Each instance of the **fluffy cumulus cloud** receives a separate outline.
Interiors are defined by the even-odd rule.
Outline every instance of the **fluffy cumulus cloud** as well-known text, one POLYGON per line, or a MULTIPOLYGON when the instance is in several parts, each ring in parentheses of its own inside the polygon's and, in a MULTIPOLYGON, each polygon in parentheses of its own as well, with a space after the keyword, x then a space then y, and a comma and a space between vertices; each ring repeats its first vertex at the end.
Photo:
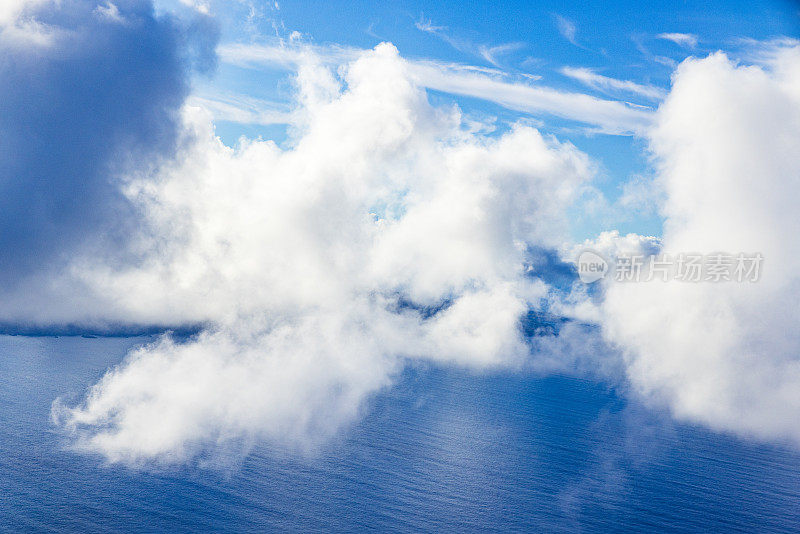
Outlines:
POLYGON ((240 448, 257 439, 310 447, 357 415, 367 395, 387 384, 408 357, 480 368, 520 364, 530 353, 520 325, 524 315, 547 295, 548 287, 525 268, 533 247, 554 247, 566 239, 566 209, 583 182, 591 178, 594 166, 581 151, 520 124, 493 138, 475 133, 456 108, 433 108, 393 45, 383 44, 357 58, 338 75, 309 57, 296 74, 297 100, 292 140, 283 148, 270 141, 249 140, 232 150, 214 137, 209 117, 202 109, 185 109, 186 142, 173 161, 153 173, 139 173, 126 179, 124 193, 143 219, 128 248, 134 262, 75 256, 61 277, 51 277, 51 290, 80 295, 92 305, 42 307, 31 298, 14 301, 14 313, 41 322, 117 322, 202 324, 204 332, 184 343, 166 338, 136 351, 92 388, 84 403, 73 407, 57 404, 53 415, 77 436, 79 446, 125 462, 184 460, 209 449, 240 448))
POLYGON ((663 241, 663 253, 760 253, 764 256, 761 279, 754 283, 687 283, 679 281, 617 284, 608 287, 602 313, 607 337, 625 349, 630 379, 640 392, 669 405, 677 416, 718 429, 762 438, 800 442, 800 330, 796 327, 800 308, 800 219, 797 208, 800 190, 800 49, 796 45, 775 47, 760 65, 740 66, 721 53, 685 61, 675 72, 672 91, 660 111, 650 140, 666 199, 663 209, 666 219, 663 241))

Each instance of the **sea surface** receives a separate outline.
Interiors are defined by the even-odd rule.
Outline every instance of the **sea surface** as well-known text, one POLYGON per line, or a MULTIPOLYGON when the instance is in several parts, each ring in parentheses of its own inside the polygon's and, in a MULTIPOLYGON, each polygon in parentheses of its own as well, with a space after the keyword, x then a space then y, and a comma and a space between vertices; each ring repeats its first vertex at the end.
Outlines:
POLYGON ((476 374, 460 370, 420 367, 405 372, 396 385, 372 398, 361 420, 312 457, 260 448, 226 469, 189 466, 144 471, 104 464, 100 458, 70 452, 49 420, 50 403, 58 396, 76 399, 129 349, 148 338, 109 338, 1 336, 0 341, 0 531, 31 532, 366 531, 701 532, 800 532, 800 453, 785 448, 752 443, 679 423, 625 398, 609 386, 589 380, 559 376, 476 374))

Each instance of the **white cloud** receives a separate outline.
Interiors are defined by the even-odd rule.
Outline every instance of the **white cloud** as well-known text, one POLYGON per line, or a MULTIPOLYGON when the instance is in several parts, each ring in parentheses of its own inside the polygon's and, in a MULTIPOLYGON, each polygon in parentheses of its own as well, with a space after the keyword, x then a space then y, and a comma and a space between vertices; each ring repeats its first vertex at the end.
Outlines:
POLYGON ((332 46, 323 47, 297 46, 291 41, 287 42, 283 41, 275 45, 267 45, 234 43, 222 45, 217 50, 220 58, 223 62, 244 67, 262 67, 269 66, 286 69, 293 70, 299 65, 311 62, 330 65, 347 63, 357 58, 364 50, 350 47, 332 46))
POLYGON ((447 30, 447 27, 435 25, 431 19, 426 19, 422 17, 417 21, 415 23, 415 27, 419 30, 427 33, 436 34, 443 31, 447 30))
POLYGON ((118 7, 114 3, 110 2, 105 3, 97 6, 94 11, 95 14, 112 22, 123 24, 125 23, 125 19, 121 15, 118 7))
POLYGON ((680 46, 688 48, 695 48, 698 43, 698 37, 692 34, 680 33, 662 33, 656 36, 657 38, 670 41, 680 46))
POLYGON ((58 33, 58 29, 43 23, 34 16, 38 9, 53 3, 53 0, 3 0, 0 4, 0 46, 47 46, 51 44, 54 36, 58 33))
POLYGON ((233 94, 209 94, 204 96, 198 95, 190 97, 186 102, 191 106, 203 108, 211 113, 215 121, 229 121, 244 124, 270 125, 275 124, 287 124, 291 122, 291 113, 286 106, 278 103, 261 100, 256 98, 233 94))
POLYGON ((559 33, 567 40, 574 45, 579 46, 577 39, 577 25, 571 20, 560 15, 556 14, 554 16, 559 33))
POLYGON ((662 183, 649 177, 639 175, 635 175, 622 185, 622 193, 616 202, 618 209, 628 213, 647 215, 654 215, 659 213, 660 208, 664 202, 664 194, 661 190, 662 183))
POLYGON ((553 247, 566 240, 566 209, 581 183, 591 178, 594 166, 583 153, 523 125, 492 139, 465 127, 457 110, 431 108, 410 63, 399 57, 393 46, 384 43, 347 66, 341 79, 320 64, 299 67, 295 137, 285 150, 268 141, 252 141, 233 151, 212 137, 208 113, 188 108, 187 123, 194 129, 177 161, 155 177, 133 177, 126 192, 147 218, 131 250, 140 260, 134 263, 104 262, 102 255, 74 259, 70 275, 49 284, 74 297, 62 300, 25 288, 2 302, 1 315, 41 321, 203 322, 205 333, 183 344, 165 340, 137 351, 98 383, 79 407, 54 405, 54 418, 75 433, 78 446, 124 463, 184 461, 208 450, 237 450, 258 439, 309 448, 357 416, 367 396, 388 383, 406 358, 422 358, 479 368, 519 364, 529 353, 519 327, 520 316, 547 294, 545 285, 524 271, 527 246, 553 247), (75 294, 83 295, 92 305, 81 305, 75 294))
POLYGON ((626 80, 620 80, 598 74, 591 69, 585 68, 563 67, 560 72, 568 77, 572 78, 590 87, 603 91, 608 90, 621 91, 636 94, 647 98, 656 100, 663 99, 666 95, 666 91, 662 88, 650 85, 644 85, 626 80))
MULTIPOLYGON (((587 94, 565 92, 525 81, 511 81, 499 71, 456 64, 449 64, 425 60, 408 60, 409 68, 420 86, 448 93, 484 99, 514 110, 536 115, 551 115, 586 124, 592 125, 596 131, 613 134, 627 134, 645 131, 650 122, 652 113, 647 110, 618 101, 601 99, 587 94)), ((340 64, 354 58, 360 52, 354 49, 280 45, 276 46, 235 44, 220 47, 220 56, 223 61, 241 66, 260 68, 266 67, 292 69, 301 64, 311 61, 332 65, 340 64)))
POLYGON ((422 17, 415 23, 415 27, 419 30, 436 36, 457 50, 464 53, 470 54, 483 59, 495 67, 500 67, 500 57, 524 47, 525 43, 517 42, 507 43, 496 45, 477 45, 469 40, 455 37, 447 33, 448 27, 434 25, 431 20, 422 17))
MULTIPOLYGON (((210 12, 210 6, 208 2, 200 0, 180 0, 181 4, 185 5, 196 10, 200 13, 207 16, 210 12)), ((251 10, 254 9, 251 5, 251 10)))
POLYGON ((648 60, 669 68, 671 72, 677 65, 676 61, 668 57, 653 54, 644 44, 642 35, 633 35, 631 38, 637 48, 648 60))
POLYGON ((4 2, 0 3, 0 26, 4 26, 16 23, 26 9, 35 8, 36 6, 51 0, 4 0, 4 2))
POLYGON ((525 44, 516 42, 517 43, 508 43, 492 46, 482 45, 478 47, 478 54, 488 62, 496 67, 500 67, 500 57, 511 52, 524 48, 525 44))
POLYGON ((658 254, 661 248, 661 240, 654 236, 647 236, 631 233, 622 235, 616 230, 601 232, 597 238, 585 241, 572 247, 565 256, 565 260, 575 262, 582 251, 589 250, 599 253, 607 260, 612 261, 620 256, 647 255, 658 254))
POLYGON ((554 89, 524 82, 512 82, 438 63, 426 61, 417 61, 412 64, 412 70, 423 86, 452 94, 468 96, 489 100, 507 108, 535 115, 551 115, 595 126, 599 131, 612 134, 626 134, 644 131, 650 121, 651 113, 639 108, 634 108, 622 102, 602 99, 581 93, 562 92, 554 89))
POLYGON ((650 139, 666 198, 663 252, 670 254, 699 252, 762 253, 764 257, 762 276, 757 283, 698 283, 665 282, 611 284, 603 307, 607 337, 626 351, 630 379, 639 392, 670 407, 678 417, 739 434, 800 443, 800 338, 796 323, 800 310, 800 217, 797 209, 800 187, 800 48, 777 48, 770 66, 738 66, 721 53, 682 62, 674 77, 673 90, 661 108, 650 139))

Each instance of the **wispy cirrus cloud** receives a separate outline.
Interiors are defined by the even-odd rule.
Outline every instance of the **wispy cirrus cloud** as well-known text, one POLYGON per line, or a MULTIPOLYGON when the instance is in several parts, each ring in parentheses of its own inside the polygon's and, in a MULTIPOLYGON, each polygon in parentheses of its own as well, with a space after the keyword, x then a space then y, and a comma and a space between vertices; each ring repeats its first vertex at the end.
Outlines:
POLYGON ((457 38, 448 33, 448 27, 436 25, 430 20, 422 17, 415 22, 415 27, 419 30, 434 35, 447 43, 457 50, 483 59, 495 67, 501 67, 501 57, 508 54, 525 47, 525 43, 521 42, 513 42, 496 45, 480 44, 476 44, 469 40, 457 38))
POLYGON ((559 14, 555 14, 554 17, 558 31, 563 37, 575 46, 580 46, 577 40, 577 26, 575 22, 559 14))
POLYGON ((224 93, 220 94, 213 94, 193 95, 187 100, 187 104, 205 109, 210 112, 215 120, 228 121, 243 124, 265 125, 278 124, 288 124, 291 120, 291 113, 286 104, 268 101, 243 95, 224 93))
POLYGON ((447 30, 447 27, 443 26, 435 25, 431 19, 426 19, 422 15, 419 20, 415 21, 415 27, 421 31, 434 34, 447 30))
POLYGON ((593 70, 588 68, 564 67, 560 71, 563 75, 576 80, 589 87, 602 91, 606 91, 625 92, 634 94, 654 100, 663 99, 666 95, 666 90, 657 86, 640 84, 629 80, 621 80, 599 74, 593 70))
MULTIPOLYGON (((429 60, 406 60, 408 69, 413 73, 418 84, 423 87, 451 94, 483 99, 513 110, 535 115, 548 115, 593 126, 598 131, 613 134, 628 134, 640 132, 649 125, 651 113, 647 110, 620 101, 603 99, 583 93, 562 91, 509 75, 500 70, 429 60)), ((362 53, 359 49, 289 44, 284 42, 275 44, 233 44, 221 46, 218 51, 222 61, 249 68, 273 68, 294 69, 306 62, 317 62, 325 64, 339 64, 362 53)))
POLYGON ((631 36, 631 38, 637 48, 646 59, 653 62, 672 69, 676 67, 677 63, 674 59, 664 56, 653 54, 646 45, 645 43, 650 37, 644 34, 635 34, 631 36))
POLYGON ((259 68, 269 67, 283 69, 294 69, 299 65, 311 62, 315 62, 323 64, 342 64, 357 58, 364 50, 359 48, 333 45, 323 46, 301 45, 295 44, 290 41, 281 40, 276 42, 267 44, 257 44, 231 43, 222 45, 216 50, 221 61, 242 67, 259 68))
POLYGON ((562 91, 522 81, 514 81, 464 69, 457 65, 449 65, 431 61, 415 61, 410 64, 410 68, 416 75, 422 85, 428 88, 452 94, 484 99, 510 109, 534 115, 548 115, 595 126, 602 132, 612 134, 629 134, 639 132, 646 128, 650 120, 650 112, 619 101, 601 99, 587 94, 562 91))
POLYGON ((656 36, 658 39, 667 40, 686 48, 695 48, 699 41, 698 37, 696 35, 684 33, 662 33, 656 36))
POLYGON ((519 42, 515 42, 492 46, 488 46, 482 45, 477 48, 481 56, 488 62, 497 67, 500 67, 500 57, 507 54, 525 47, 525 43, 519 42))

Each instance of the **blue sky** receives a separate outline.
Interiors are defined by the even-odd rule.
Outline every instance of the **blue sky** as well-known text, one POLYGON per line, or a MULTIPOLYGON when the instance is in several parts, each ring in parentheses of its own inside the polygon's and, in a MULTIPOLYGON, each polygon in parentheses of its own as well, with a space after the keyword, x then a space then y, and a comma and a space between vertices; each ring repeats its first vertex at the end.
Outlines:
MULTIPOLYGON (((163 0, 156 5, 163 11, 181 11, 189 4, 213 15, 221 30, 220 49, 231 44, 277 46, 292 40, 324 49, 340 47, 366 49, 385 41, 393 43, 404 57, 487 69, 509 83, 521 83, 568 93, 589 94, 605 100, 620 101, 633 110, 653 111, 666 95, 674 67, 689 56, 702 57, 721 49, 734 58, 747 54, 748 42, 800 35, 800 7, 792 2, 587 2, 570 6, 559 2, 319 2, 273 2, 246 0, 163 0)), ((569 141, 600 163, 595 184, 611 207, 604 214, 587 216, 582 206, 575 206, 571 232, 575 240, 589 239, 608 229, 651 235, 661 234, 662 218, 653 210, 635 211, 614 206, 628 181, 646 179, 652 174, 645 141, 628 131, 613 135, 595 132, 585 124, 544 112, 522 112, 483 98, 460 95, 429 88, 429 98, 436 103, 456 102, 465 113, 484 119, 495 117, 498 133, 517 120, 532 120, 540 130, 569 141)), ((215 72, 195 78, 195 93, 212 99, 252 98, 272 109, 288 109, 291 105, 291 70, 280 64, 234 65, 222 54, 215 72)), ((234 121, 225 113, 215 116, 217 136, 233 147, 241 136, 285 141, 286 129, 279 119, 234 121)))

